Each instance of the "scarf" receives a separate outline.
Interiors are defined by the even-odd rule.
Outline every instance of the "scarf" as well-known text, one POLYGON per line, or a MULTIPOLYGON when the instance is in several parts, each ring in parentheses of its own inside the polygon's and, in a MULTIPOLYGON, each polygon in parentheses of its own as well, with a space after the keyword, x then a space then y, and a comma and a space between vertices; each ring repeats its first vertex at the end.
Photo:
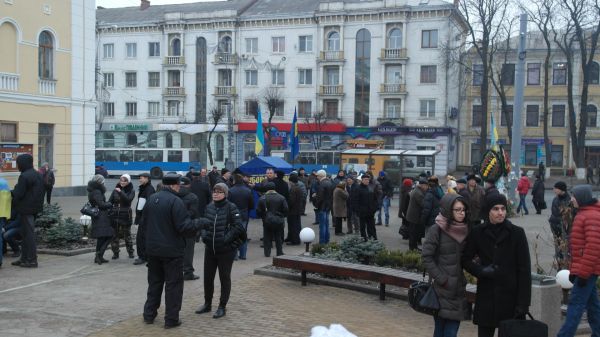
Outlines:
POLYGON ((468 233, 468 227, 466 223, 462 223, 454 221, 450 221, 441 214, 438 214, 435 220, 436 224, 440 227, 440 229, 453 239, 459 243, 462 243, 465 239, 468 233))

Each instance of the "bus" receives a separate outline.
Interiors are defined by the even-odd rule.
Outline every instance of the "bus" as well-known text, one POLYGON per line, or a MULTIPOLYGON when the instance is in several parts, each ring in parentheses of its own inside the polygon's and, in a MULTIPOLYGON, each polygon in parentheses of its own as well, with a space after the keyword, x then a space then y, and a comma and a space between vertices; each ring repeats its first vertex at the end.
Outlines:
POLYGON ((293 165, 296 170, 302 166, 309 175, 312 170, 320 170, 322 169, 326 171, 328 175, 336 175, 340 167, 340 150, 301 150, 298 156, 293 163, 290 157, 290 150, 271 150, 271 155, 274 156, 283 158, 287 162, 293 165))
POLYGON ((184 175, 191 167, 199 171, 201 167, 199 160, 200 156, 200 151, 196 148, 126 148, 96 148, 95 155, 96 166, 102 165, 108 172, 109 176, 119 176, 126 173, 135 176, 145 172, 150 174, 151 178, 156 179, 161 179, 164 172, 168 172, 173 171, 184 175))

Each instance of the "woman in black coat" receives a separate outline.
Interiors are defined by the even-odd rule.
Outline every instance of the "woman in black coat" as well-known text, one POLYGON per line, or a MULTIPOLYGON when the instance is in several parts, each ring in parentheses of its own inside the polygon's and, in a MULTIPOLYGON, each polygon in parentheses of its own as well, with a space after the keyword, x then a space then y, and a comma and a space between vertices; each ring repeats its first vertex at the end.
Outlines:
POLYGON ((105 195, 106 189, 104 185, 104 177, 97 173, 88 183, 87 189, 88 195, 88 200, 92 206, 98 207, 100 211, 97 217, 92 217, 91 237, 96 239, 96 253, 94 262, 100 264, 110 262, 102 257, 112 239, 114 232, 108 212, 112 207, 112 203, 106 202, 105 195))
POLYGON ((533 186, 532 191, 532 196, 533 196, 532 200, 533 204, 536 209, 536 214, 541 214, 541 211, 547 207, 544 207, 545 203, 544 198, 544 192, 545 190, 544 183, 539 175, 540 174, 536 174, 536 179, 533 186))
POLYGON ((113 256, 112 259, 118 259, 120 249, 119 242, 122 237, 124 239, 129 258, 134 258, 133 242, 131 236, 132 214, 131 206, 132 202, 135 197, 135 191, 131 182, 131 177, 127 174, 123 174, 111 194, 109 201, 113 206, 113 210, 111 213, 112 224, 115 231, 115 234, 111 243, 111 248, 113 252, 113 256))
POLYGON ((495 330, 501 321, 516 318, 524 318, 530 305, 531 293, 531 271, 530 258, 527 239, 524 230, 506 219, 507 200, 503 194, 487 196, 485 202, 486 207, 485 212, 488 216, 483 225, 473 227, 467 238, 467 242, 462 258, 463 268, 478 279, 473 321, 478 327, 478 337, 493 337, 495 330))

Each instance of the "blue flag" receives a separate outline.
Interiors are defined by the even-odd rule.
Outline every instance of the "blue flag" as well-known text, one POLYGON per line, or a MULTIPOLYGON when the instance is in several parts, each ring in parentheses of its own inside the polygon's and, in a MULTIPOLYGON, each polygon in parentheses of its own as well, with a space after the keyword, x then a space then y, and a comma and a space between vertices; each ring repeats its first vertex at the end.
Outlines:
POLYGON ((292 124, 290 132, 290 158, 293 162, 299 153, 299 139, 297 122, 297 118, 296 107, 295 110, 292 124))

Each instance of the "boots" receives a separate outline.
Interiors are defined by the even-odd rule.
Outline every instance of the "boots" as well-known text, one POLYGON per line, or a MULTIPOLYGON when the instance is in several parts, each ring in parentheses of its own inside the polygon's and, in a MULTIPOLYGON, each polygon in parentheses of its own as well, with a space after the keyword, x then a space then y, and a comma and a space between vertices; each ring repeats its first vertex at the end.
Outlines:
POLYGON ((103 263, 108 263, 109 261, 105 259, 104 260, 103 253, 101 253, 97 252, 94 261, 94 263, 96 263, 100 265, 103 263))

